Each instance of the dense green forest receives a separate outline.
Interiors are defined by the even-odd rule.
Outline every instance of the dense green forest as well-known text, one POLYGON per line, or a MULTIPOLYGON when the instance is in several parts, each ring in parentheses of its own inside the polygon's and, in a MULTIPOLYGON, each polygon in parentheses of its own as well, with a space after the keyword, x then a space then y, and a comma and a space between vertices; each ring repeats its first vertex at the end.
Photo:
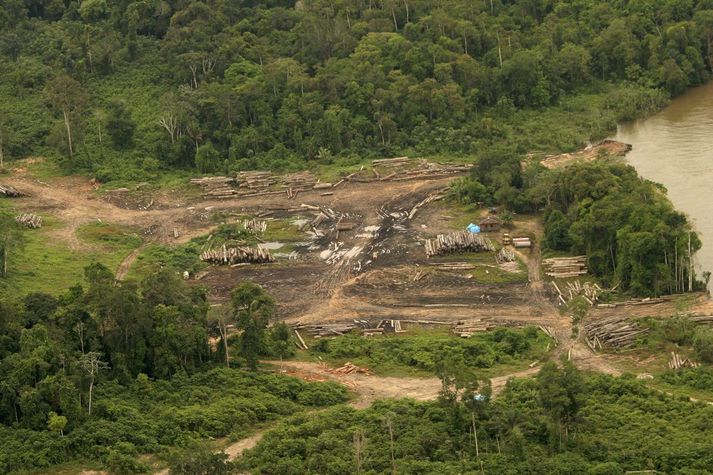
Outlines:
POLYGON ((86 286, 78 285, 59 297, 33 292, 16 302, 0 301, 0 473, 35 467, 42 467, 79 458, 102 461, 111 467, 133 461, 138 453, 157 452, 209 437, 244 436, 257 424, 310 407, 345 402, 345 388, 331 384, 310 384, 281 376, 245 372, 246 368, 255 368, 257 356, 286 357, 293 353, 289 332, 280 324, 265 329, 274 315, 275 303, 260 286, 245 281, 235 288, 231 305, 218 315, 209 317, 204 290, 188 287, 171 268, 151 275, 139 284, 115 282, 113 274, 99 263, 86 268, 86 286), (240 335, 227 333, 229 324, 242 331, 240 335))
POLYGON ((634 295, 658 295, 703 289, 710 275, 707 271, 698 280, 691 258, 701 247, 701 242, 686 216, 672 207, 663 186, 640 178, 633 167, 605 157, 593 162, 576 164, 558 170, 549 170, 536 163, 523 168, 517 155, 505 149, 494 148, 483 154, 469 176, 451 184, 451 194, 464 203, 503 204, 516 211, 529 212, 544 210, 544 226, 543 247, 551 252, 563 251, 586 255, 590 272, 600 278, 605 285, 615 286, 634 295))
POLYGON ((639 116, 660 107, 667 98, 707 79, 712 66, 713 4, 705 0, 578 2, 550 0, 493 1, 356 0, 336 1, 118 0, 6 0, 0 7, 0 55, 5 66, 0 73, 0 131, 6 157, 46 154, 61 158, 68 168, 89 170, 102 180, 147 178, 161 168, 198 169, 203 172, 258 168, 299 168, 307 165, 399 153, 477 155, 491 145, 505 143, 520 152, 572 149, 611 130, 618 120, 639 116))
POLYGON ((492 401, 473 398, 473 391, 461 390, 458 400, 443 398, 437 403, 418 403, 414 401, 382 401, 363 412, 336 408, 320 419, 298 416, 268 434, 258 446, 244 457, 243 464, 255 473, 272 474, 415 473, 422 474, 462 473, 533 474, 583 474, 612 475, 633 471, 648 470, 674 474, 711 473, 713 408, 709 405, 686 402, 652 391, 636 380, 599 375, 584 376, 567 363, 560 369, 549 363, 536 378, 511 382, 503 395, 492 401))

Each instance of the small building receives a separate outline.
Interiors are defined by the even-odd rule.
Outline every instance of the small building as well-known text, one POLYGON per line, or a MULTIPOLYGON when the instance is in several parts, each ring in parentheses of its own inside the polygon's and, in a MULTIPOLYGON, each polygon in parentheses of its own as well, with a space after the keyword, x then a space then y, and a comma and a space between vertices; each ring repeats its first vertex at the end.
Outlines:
POLYGON ((503 224, 503 221, 499 217, 495 216, 487 216, 480 221, 479 224, 481 232, 490 232, 499 231, 503 224))

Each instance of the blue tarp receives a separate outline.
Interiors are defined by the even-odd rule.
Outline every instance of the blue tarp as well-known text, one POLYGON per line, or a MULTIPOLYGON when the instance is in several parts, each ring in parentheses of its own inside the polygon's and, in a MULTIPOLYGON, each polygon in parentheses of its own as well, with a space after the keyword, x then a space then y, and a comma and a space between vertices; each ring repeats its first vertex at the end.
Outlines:
POLYGON ((472 223, 471 223, 466 227, 467 231, 473 234, 481 233, 479 232, 481 231, 479 226, 472 223))

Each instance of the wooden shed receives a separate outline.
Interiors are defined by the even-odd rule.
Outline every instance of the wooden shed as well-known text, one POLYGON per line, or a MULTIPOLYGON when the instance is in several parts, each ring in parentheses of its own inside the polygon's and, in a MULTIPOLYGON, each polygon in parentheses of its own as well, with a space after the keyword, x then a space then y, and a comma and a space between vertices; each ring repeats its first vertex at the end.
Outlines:
POLYGON ((490 232, 499 231, 503 224, 503 221, 499 217, 495 216, 487 216, 478 223, 482 232, 490 232))

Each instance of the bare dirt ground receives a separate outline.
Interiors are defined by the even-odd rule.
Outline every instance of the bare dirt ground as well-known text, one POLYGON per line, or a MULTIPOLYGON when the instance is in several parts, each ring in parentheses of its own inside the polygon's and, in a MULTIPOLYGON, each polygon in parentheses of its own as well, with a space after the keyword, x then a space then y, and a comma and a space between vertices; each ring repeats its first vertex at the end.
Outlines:
MULTIPOLYGON (((457 320, 487 316, 504 325, 532 324, 546 327, 558 342, 552 358, 567 357, 580 368, 618 375, 617 356, 593 353, 580 339, 573 336, 571 318, 561 314, 546 291, 540 271, 540 251, 537 237, 543 232, 538 218, 520 222, 518 232, 536 237, 534 249, 518 253, 528 270, 528 282, 495 284, 479 282, 460 271, 444 270, 434 265, 449 259, 427 259, 423 250, 423 240, 453 229, 451 221, 442 208, 413 208, 429 196, 439 195, 454 177, 383 183, 346 183, 328 197, 316 192, 304 192, 292 201, 285 194, 220 200, 180 197, 168 193, 126 192, 99 194, 91 180, 81 177, 63 177, 44 184, 21 169, 1 180, 30 195, 13 201, 24 210, 51 214, 63 223, 52 235, 79 253, 87 247, 75 234, 79 226, 99 220, 140 229, 146 243, 177 245, 216 228, 215 212, 229 217, 273 212, 273 216, 314 219, 313 207, 326 207, 355 224, 355 229, 337 234, 326 230, 297 251, 296 259, 281 258, 275 264, 237 267, 212 267, 195 285, 207 286, 211 302, 216 306, 227 300, 231 288, 242 279, 251 279, 263 285, 280 304, 279 315, 282 320, 306 322, 347 321, 356 318, 393 318, 439 320, 457 320)), ((419 400, 434 400, 441 386, 437 378, 395 378, 363 375, 335 376, 318 364, 303 362, 285 362, 289 374, 311 380, 339 379, 354 388, 359 396, 352 404, 360 409, 381 398, 410 397, 419 400)), ((678 314, 674 304, 668 302, 659 305, 592 310, 588 318, 602 318, 624 312, 633 316, 678 314)), ((261 432, 227 447, 226 451, 233 459, 256 444, 262 436, 261 432)), ((494 394, 501 392, 509 378, 536 374, 539 365, 527 370, 491 379, 494 394)), ((125 279, 142 249, 127 255, 117 271, 117 280, 125 279)), ((713 303, 702 298, 692 304, 689 312, 713 313, 713 303)))

